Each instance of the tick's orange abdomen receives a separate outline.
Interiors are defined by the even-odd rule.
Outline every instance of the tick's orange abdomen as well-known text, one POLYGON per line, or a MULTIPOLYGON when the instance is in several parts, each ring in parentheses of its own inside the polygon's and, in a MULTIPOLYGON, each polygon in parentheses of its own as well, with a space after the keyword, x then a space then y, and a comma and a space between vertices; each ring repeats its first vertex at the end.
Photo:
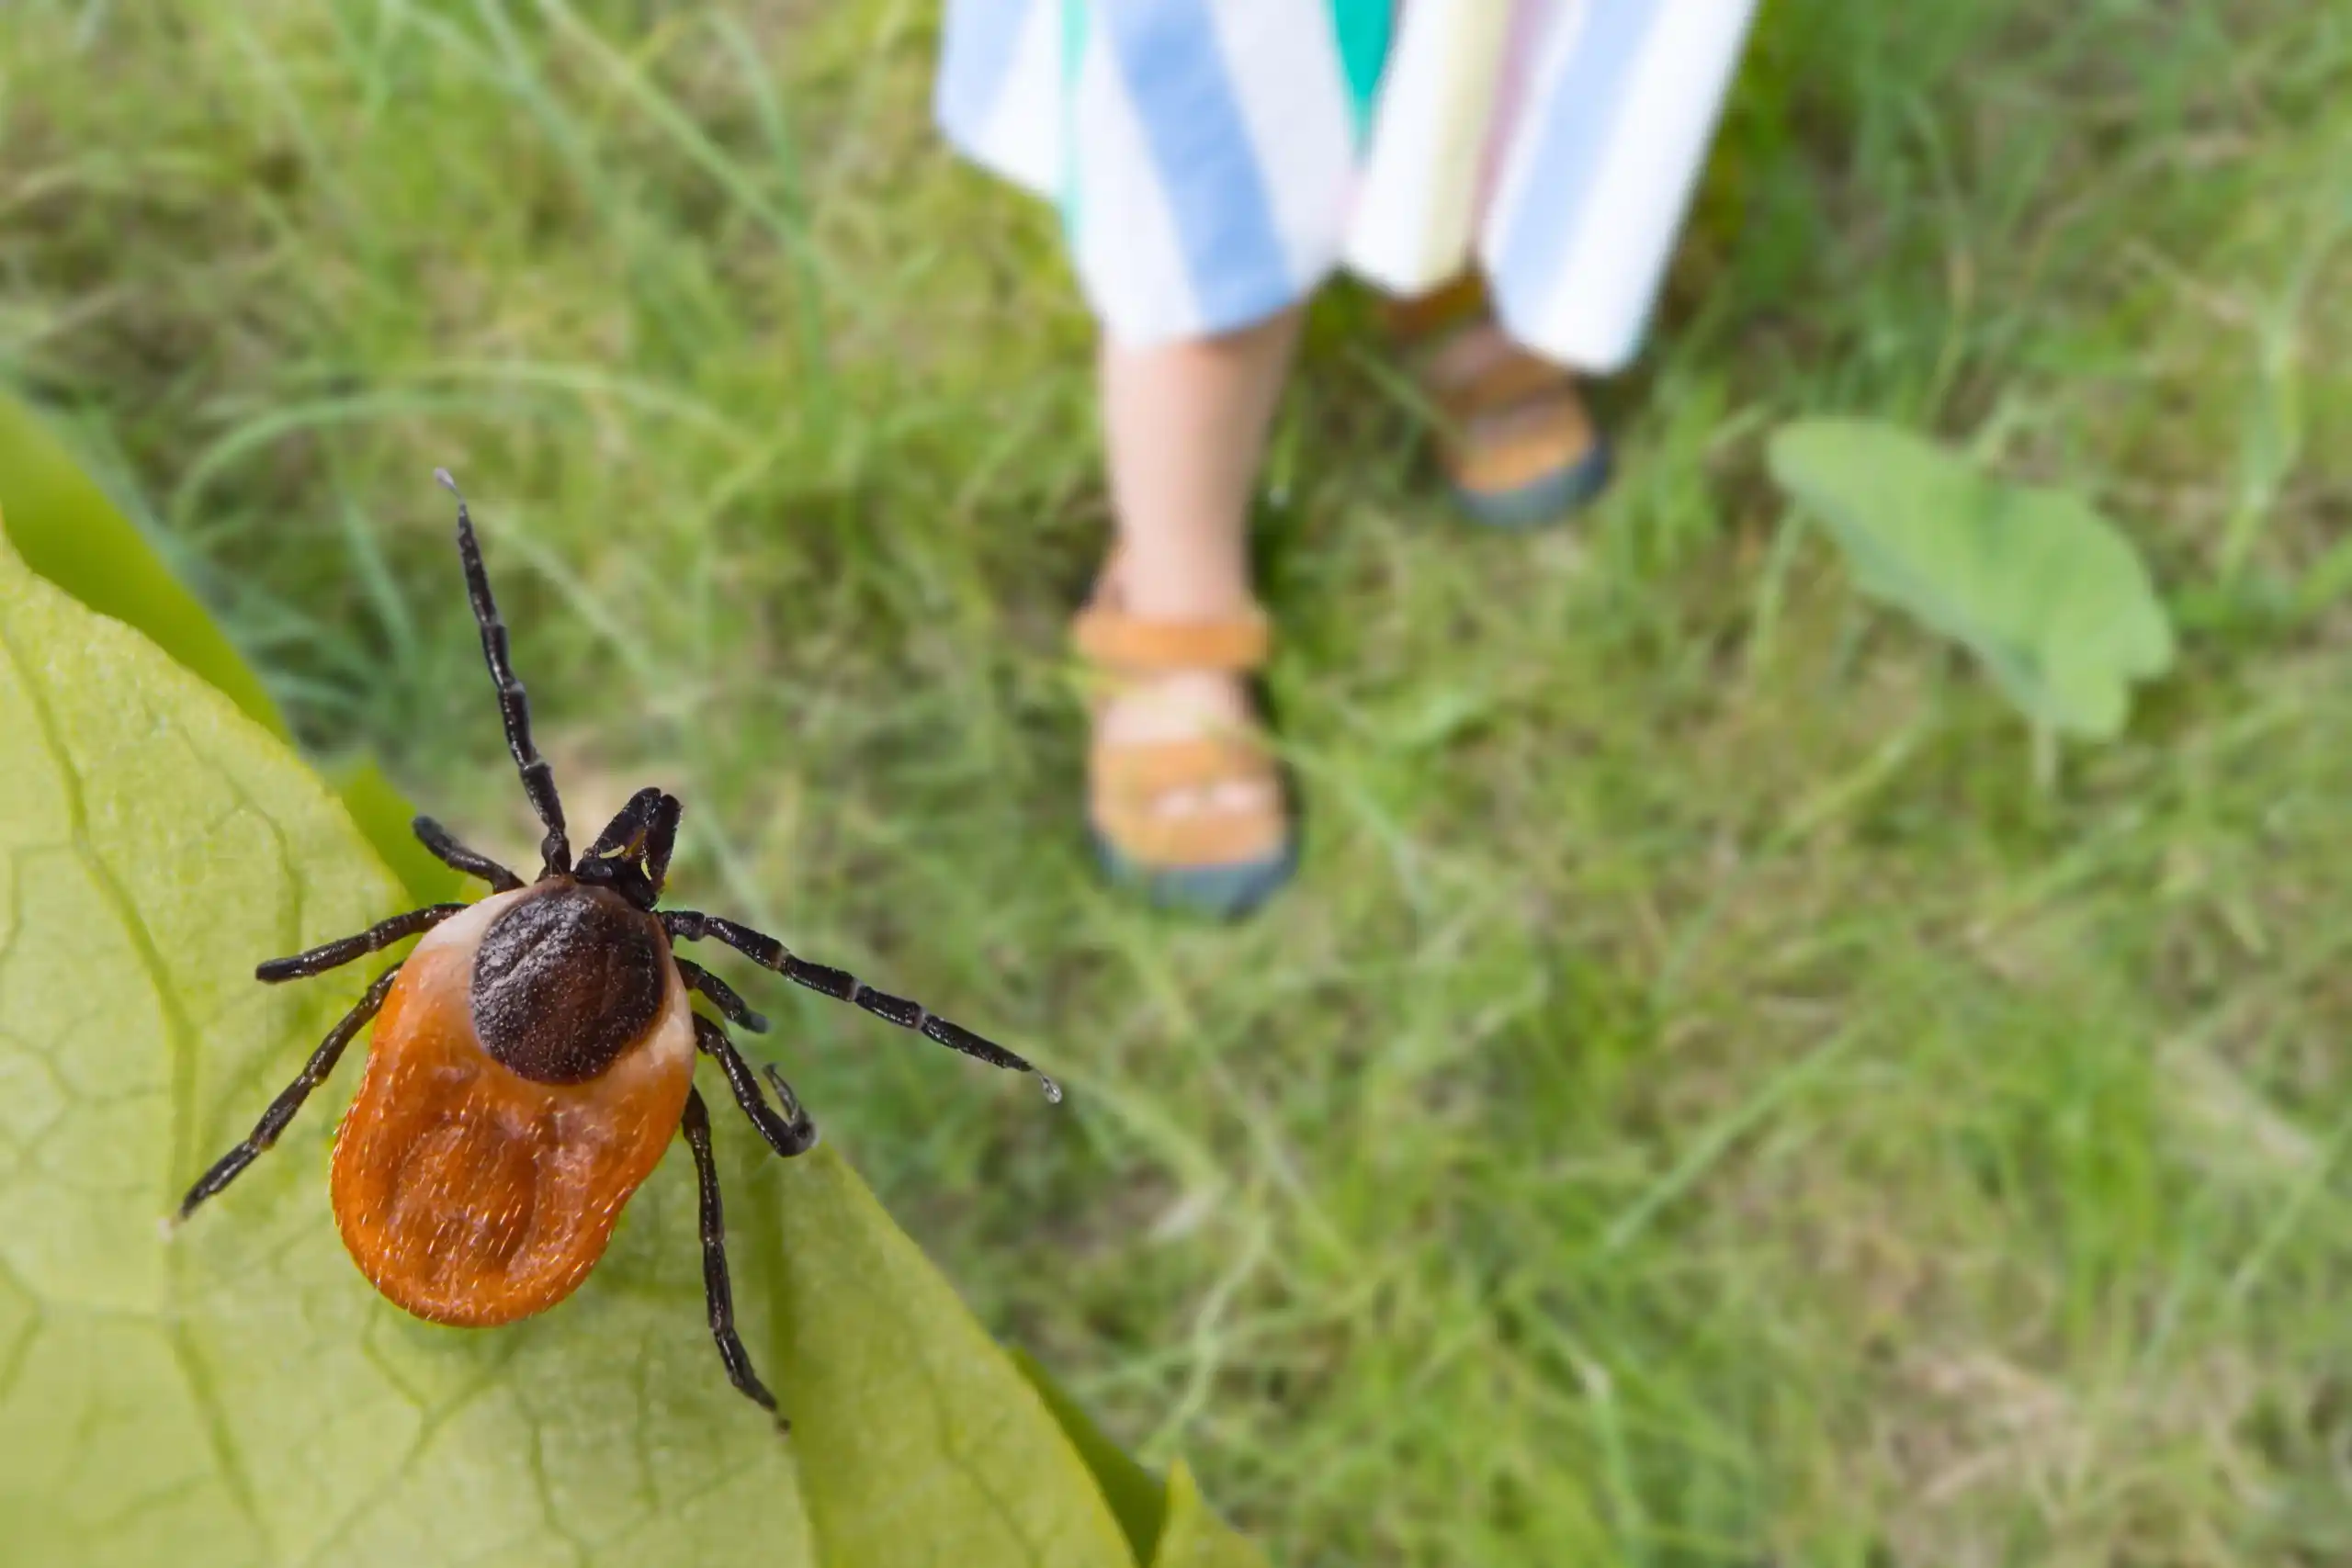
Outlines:
POLYGON ((673 969, 655 1021, 597 1077, 576 1085, 533 1082, 492 1057, 476 1033, 469 993, 475 954, 488 924, 530 889, 489 897, 428 935, 408 958, 377 1021, 362 1082, 336 1135, 333 1162, 333 1208, 352 1258, 383 1295, 422 1319, 465 1326, 492 1326, 538 1313, 570 1295, 603 1254, 619 1213, 675 1136, 692 1078, 695 1045, 686 994, 673 969))

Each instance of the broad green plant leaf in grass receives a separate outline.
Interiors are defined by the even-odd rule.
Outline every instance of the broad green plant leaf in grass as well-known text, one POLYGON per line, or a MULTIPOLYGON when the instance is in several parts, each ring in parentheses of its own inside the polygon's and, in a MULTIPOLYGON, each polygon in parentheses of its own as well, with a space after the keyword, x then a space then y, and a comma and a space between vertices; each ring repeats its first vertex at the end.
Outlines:
POLYGON ((1125 1532, 1137 1562, 1149 1562, 1159 1540, 1168 1506, 1165 1486, 1111 1440, 1035 1358, 1016 1348, 1011 1351, 1014 1363, 1046 1404, 1088 1466, 1125 1532))
MULTIPOLYGON (((85 604, 139 630, 176 661, 223 693, 246 716, 281 739, 289 737, 284 719, 265 686, 185 586, 175 578, 141 534, 22 402, 0 393, 0 510, 9 539, 28 567, 85 604)), ((420 848, 408 829, 413 812, 373 761, 362 760, 341 770, 335 783, 345 806, 380 856, 397 872, 417 903, 430 903, 456 896, 456 876, 420 848)))
MULTIPOLYGON (((423 1325, 377 1297, 345 1257, 326 1206, 325 1151, 358 1066, 349 1061, 268 1156, 175 1235, 158 1225, 188 1179, 240 1134, 367 979, 371 964, 288 988, 256 985, 252 964, 364 926, 405 900, 335 797, 274 737, 150 642, 45 582, 0 544, 0 1535, 11 1562, 111 1565, 684 1563, 873 1568, 933 1561, 983 1568, 1130 1568, 1146 1561, 1121 1529, 1141 1472, 1023 1375, 830 1147, 780 1163, 736 1129, 730 1228, 745 1324, 798 1429, 787 1441, 724 1382, 705 1331, 689 1162, 675 1149, 626 1213, 610 1256, 572 1301, 514 1327, 478 1333, 423 1325)), ((1204 1508, 1182 1466, 1169 1480, 1156 1568, 1251 1568, 1263 1561, 1204 1508)))
POLYGON ((1210 1507, 1189 1471, 1180 1460, 1172 1468, 1168 1485, 1165 1519, 1153 1568, 1265 1568, 1265 1560, 1254 1546, 1234 1533, 1210 1507))
POLYGON ((778 1363, 790 1389, 798 1462, 811 1524, 827 1564, 968 1563, 978 1548, 1003 1563, 1130 1563, 1135 1557, 1102 1492, 1046 1404, 1012 1361, 961 1309, 954 1293, 847 1168, 821 1149, 793 1163, 782 1201, 782 1293, 778 1363))
POLYGON ((2175 656, 2173 630, 2143 562, 2128 538, 2082 499, 2064 491, 2003 483, 1918 436, 1881 422, 1824 418, 1784 424, 1770 439, 1770 462, 1775 479, 1827 529, 1851 564, 1858 587, 1968 648, 2039 730, 2109 740, 2120 733, 2128 718, 2132 684, 2164 674, 2175 656))

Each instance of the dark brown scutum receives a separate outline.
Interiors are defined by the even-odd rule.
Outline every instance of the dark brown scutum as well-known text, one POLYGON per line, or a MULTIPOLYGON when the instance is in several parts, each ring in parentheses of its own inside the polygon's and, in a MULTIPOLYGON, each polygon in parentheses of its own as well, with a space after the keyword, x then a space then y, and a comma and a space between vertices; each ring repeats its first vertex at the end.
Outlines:
POLYGON ((541 1083, 582 1083, 596 1077, 653 1022, 665 995, 667 958, 662 936, 653 920, 611 891, 557 880, 503 912, 482 935, 470 980, 470 1005, 476 1033, 491 1056, 524 1077, 541 1083))

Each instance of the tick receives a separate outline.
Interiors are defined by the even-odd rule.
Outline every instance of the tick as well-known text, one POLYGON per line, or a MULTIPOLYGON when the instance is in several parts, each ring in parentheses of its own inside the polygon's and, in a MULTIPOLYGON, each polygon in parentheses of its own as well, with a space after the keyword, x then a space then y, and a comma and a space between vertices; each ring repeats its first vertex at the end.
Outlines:
MULTIPOLYGON (((550 766, 539 756, 469 512, 458 495, 456 541, 510 750, 543 831, 540 873, 531 885, 421 816, 413 829, 433 855, 492 888, 479 902, 439 904, 397 915, 356 935, 258 965, 256 977, 271 985, 318 975, 422 935, 407 957, 384 969, 243 1139, 193 1184, 177 1211, 182 1221, 269 1149, 357 1034, 375 1021, 362 1080, 334 1141, 331 1202, 345 1246, 363 1274, 390 1301, 425 1321, 473 1328, 504 1325, 547 1310, 574 1292, 603 1254, 618 1214, 680 1133, 694 1157, 709 1328, 732 1386, 774 1415, 777 1403, 756 1373, 735 1327, 708 1109, 692 1082, 697 1054, 714 1058, 741 1111, 778 1156, 796 1157, 816 1144, 816 1127, 778 1070, 763 1067, 775 1106, 722 1024, 689 1005, 698 994, 727 1021, 758 1033, 768 1026, 722 979, 674 953, 675 942, 714 940, 790 980, 997 1067, 1035 1073, 1026 1060, 908 999, 876 991, 847 972, 798 958, 775 939, 724 917, 658 907, 683 807, 659 787, 639 790, 575 861, 550 766)), ((1061 1092, 1038 1074, 1049 1100, 1061 1092)))

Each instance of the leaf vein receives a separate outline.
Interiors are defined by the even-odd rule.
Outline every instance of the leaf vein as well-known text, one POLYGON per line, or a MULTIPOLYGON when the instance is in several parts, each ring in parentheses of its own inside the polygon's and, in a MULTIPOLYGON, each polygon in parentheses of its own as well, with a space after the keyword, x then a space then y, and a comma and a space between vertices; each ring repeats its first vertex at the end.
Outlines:
MULTIPOLYGON (((38 740, 55 769, 67 810, 70 840, 98 892, 119 922, 140 966, 155 994, 164 1024, 171 1066, 175 1170, 186 1169, 192 1134, 196 1047, 189 1022, 177 1000, 153 934, 127 891, 89 839, 86 798, 51 705, 34 668, 0 623, 0 654, 19 671, 38 740)), ((234 1506, 247 1517, 269 1557, 277 1554, 250 1483, 231 1438, 226 1413, 198 1359, 185 1325, 175 1312, 167 1316, 166 1339, 187 1383, 208 1443, 234 1506)), ((165 1271, 174 1295, 177 1296, 179 1265, 176 1253, 165 1271)))

